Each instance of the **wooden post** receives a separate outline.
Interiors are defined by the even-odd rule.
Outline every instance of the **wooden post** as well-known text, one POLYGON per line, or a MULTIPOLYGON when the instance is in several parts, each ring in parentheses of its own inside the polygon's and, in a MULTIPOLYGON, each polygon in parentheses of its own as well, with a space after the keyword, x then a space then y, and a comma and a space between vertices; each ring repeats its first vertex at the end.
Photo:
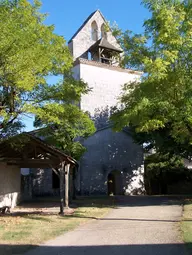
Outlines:
POLYGON ((68 208, 69 208, 69 174, 70 164, 67 164, 65 167, 65 207, 68 208))
POLYGON ((63 215, 64 215, 64 180, 65 166, 65 162, 63 162, 61 163, 60 174, 60 213, 58 214, 63 215))
POLYGON ((71 170, 70 168, 69 173, 69 205, 72 201, 73 197, 73 169, 71 170))
POLYGON ((31 169, 29 172, 29 198, 32 199, 33 197, 33 191, 32 184, 32 180, 31 169))
POLYGON ((73 179, 72 177, 73 185, 73 192, 72 199, 74 199, 75 201, 76 197, 76 184, 75 186, 76 173, 77 169, 76 171, 76 167, 74 167, 73 172, 73 179))

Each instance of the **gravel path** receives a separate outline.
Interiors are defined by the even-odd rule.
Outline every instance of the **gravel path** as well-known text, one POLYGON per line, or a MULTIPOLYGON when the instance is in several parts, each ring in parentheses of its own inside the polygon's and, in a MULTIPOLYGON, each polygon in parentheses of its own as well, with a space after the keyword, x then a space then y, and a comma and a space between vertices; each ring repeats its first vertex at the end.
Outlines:
POLYGON ((112 210, 106 218, 95 220, 59 237, 54 240, 50 241, 36 249, 29 252, 25 255, 125 255, 157 255, 161 254, 166 255, 186 255, 185 247, 181 239, 180 227, 179 223, 182 213, 182 208, 176 200, 174 199, 163 197, 118 197, 118 207, 112 210))

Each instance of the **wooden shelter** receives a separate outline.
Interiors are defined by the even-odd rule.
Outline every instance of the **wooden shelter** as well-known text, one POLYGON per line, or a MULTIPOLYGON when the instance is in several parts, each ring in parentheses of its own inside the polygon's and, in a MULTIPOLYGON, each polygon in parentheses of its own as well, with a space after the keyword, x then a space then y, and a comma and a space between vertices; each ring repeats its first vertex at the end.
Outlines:
POLYGON ((74 167, 78 163, 71 157, 67 155, 62 151, 54 146, 48 144, 44 141, 29 133, 22 133, 22 134, 0 143, 0 161, 6 162, 8 164, 18 165, 22 168, 29 167, 27 168, 46 167, 51 167, 49 166, 58 167, 64 160, 65 164, 69 164, 74 167))
POLYGON ((69 179, 69 172, 72 168, 79 166, 75 159, 67 155, 62 151, 54 146, 48 144, 44 141, 29 133, 23 133, 19 135, 3 141, 0 144, 0 162, 3 162, 7 164, 7 166, 17 166, 20 168, 52 168, 56 173, 56 168, 60 179, 60 195, 61 201, 60 208, 60 213, 63 214, 64 202, 64 177, 65 179, 65 203, 67 208, 68 206, 69 179))

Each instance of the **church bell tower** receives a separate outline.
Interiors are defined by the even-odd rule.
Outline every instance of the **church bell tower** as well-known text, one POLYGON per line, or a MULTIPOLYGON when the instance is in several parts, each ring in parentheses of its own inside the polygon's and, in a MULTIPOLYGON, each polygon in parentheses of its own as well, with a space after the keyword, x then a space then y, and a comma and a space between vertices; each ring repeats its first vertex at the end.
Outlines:
POLYGON ((91 14, 73 36, 69 42, 69 48, 72 54, 74 61, 73 74, 76 79, 81 79, 88 83, 91 92, 87 95, 83 95, 81 99, 80 106, 83 111, 88 111, 93 118, 100 113, 108 111, 108 115, 111 108, 117 105, 119 96, 122 90, 122 86, 126 83, 140 78, 141 73, 119 67, 123 52, 115 37, 113 35, 111 31, 108 27, 105 19, 101 12, 98 10, 91 14))
POLYGON ((69 42, 69 48, 73 57, 74 62, 73 69, 73 75, 75 79, 85 81, 91 90, 88 94, 81 96, 80 108, 84 111, 88 112, 94 121, 97 131, 93 135, 82 141, 83 144, 87 149, 81 160, 78 175, 78 184, 77 188, 81 194, 111 194, 120 195, 125 193, 129 194, 134 193, 134 190, 143 190, 140 186, 140 181, 143 158, 142 149, 137 145, 133 141, 129 134, 125 129, 117 133, 113 132, 109 119, 114 107, 118 107, 120 95, 124 84, 139 80, 142 72, 121 68, 120 63, 123 53, 122 49, 108 27, 105 19, 101 12, 97 10, 89 16, 73 36, 69 42), (109 184, 113 182, 112 186, 109 184), (134 177, 134 180, 130 179, 134 177))

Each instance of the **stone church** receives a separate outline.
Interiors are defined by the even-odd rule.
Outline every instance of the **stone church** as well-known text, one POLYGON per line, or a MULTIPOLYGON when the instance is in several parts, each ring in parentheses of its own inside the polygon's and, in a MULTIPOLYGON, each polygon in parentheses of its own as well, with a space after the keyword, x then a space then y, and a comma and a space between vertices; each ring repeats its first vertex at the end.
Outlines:
MULTIPOLYGON (((96 133, 87 139, 81 141, 87 150, 79 164, 79 168, 76 177, 76 189, 78 194, 85 195, 114 194, 114 195, 127 194, 141 194, 143 190, 143 152, 141 147, 134 143, 127 129, 122 130, 122 132, 117 133, 112 130, 112 126, 109 120, 112 108, 118 105, 118 97, 120 96, 123 84, 135 81, 139 81, 142 72, 121 68, 119 64, 122 56, 123 52, 120 46, 110 30, 106 28, 107 23, 101 12, 97 10, 88 17, 83 24, 72 37, 68 44, 70 50, 74 60, 73 75, 75 79, 81 79, 86 82, 91 90, 88 94, 81 97, 80 108, 84 111, 88 112, 95 123, 97 129, 96 133)), ((33 171, 33 182, 34 192, 36 195, 43 194, 57 194, 59 186, 57 178, 51 170, 37 169, 33 171)))
POLYGON ((135 81, 139 81, 142 72, 121 68, 119 64, 123 53, 122 49, 113 35, 110 29, 106 29, 107 23, 101 12, 98 10, 91 14, 73 36, 68 45, 74 60, 73 74, 76 79, 81 79, 86 82, 91 90, 88 94, 82 96, 80 104, 81 109, 88 112, 94 121, 98 131, 92 136, 82 142, 87 149, 80 163, 80 167, 78 172, 77 185, 78 191, 82 194, 122 194, 126 193, 130 194, 142 192, 142 188, 143 155, 142 148, 134 143, 127 130, 117 133, 113 131, 109 119, 110 114, 113 107, 118 105, 118 97, 120 96, 123 84, 135 81))

